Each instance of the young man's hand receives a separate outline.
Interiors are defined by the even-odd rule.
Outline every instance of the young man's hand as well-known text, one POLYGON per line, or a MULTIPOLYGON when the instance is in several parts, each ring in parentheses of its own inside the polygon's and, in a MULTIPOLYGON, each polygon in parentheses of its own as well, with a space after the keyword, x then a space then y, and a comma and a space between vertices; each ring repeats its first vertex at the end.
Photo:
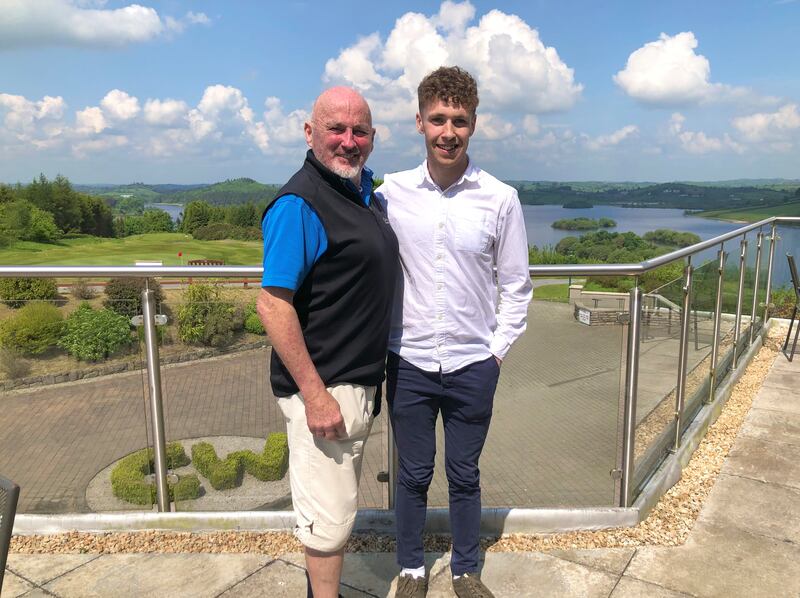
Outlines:
POLYGON ((317 438, 328 440, 333 440, 346 437, 346 431, 339 404, 326 389, 308 396, 304 396, 305 410, 308 427, 311 433, 317 438))
POLYGON ((496 361, 499 368, 502 364, 503 360, 500 358, 496 356, 493 357, 496 361))

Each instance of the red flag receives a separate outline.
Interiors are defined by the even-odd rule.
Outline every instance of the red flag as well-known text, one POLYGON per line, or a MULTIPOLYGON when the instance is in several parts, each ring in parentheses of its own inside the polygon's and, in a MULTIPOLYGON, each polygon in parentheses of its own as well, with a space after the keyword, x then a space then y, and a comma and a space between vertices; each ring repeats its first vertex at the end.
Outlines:
POLYGON ((178 257, 182 257, 182 252, 178 252, 178 257))

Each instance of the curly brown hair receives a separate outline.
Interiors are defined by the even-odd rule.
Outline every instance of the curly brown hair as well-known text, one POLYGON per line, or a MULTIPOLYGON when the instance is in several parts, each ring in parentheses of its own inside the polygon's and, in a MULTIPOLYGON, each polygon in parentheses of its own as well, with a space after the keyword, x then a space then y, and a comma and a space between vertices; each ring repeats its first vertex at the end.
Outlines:
POLYGON ((418 101, 420 111, 428 105, 441 101, 451 105, 463 107, 474 114, 477 108, 479 101, 476 81, 467 71, 457 66, 450 67, 440 67, 427 75, 418 86, 418 101))

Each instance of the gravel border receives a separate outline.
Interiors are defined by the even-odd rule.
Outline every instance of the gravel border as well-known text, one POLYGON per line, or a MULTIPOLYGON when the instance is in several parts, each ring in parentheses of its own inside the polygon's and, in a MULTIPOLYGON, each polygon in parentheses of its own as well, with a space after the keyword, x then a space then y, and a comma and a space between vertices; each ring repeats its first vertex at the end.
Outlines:
MULTIPOLYGON (((646 519, 633 527, 551 534, 513 534, 481 538, 481 548, 488 552, 542 551, 560 549, 580 549, 645 546, 678 546, 685 542, 714 484, 740 428, 780 349, 787 327, 773 325, 762 347, 734 388, 717 421, 711 426, 684 470, 681 479, 662 497, 646 519)), ((35 554, 88 553, 258 553, 276 556, 290 552, 302 552, 302 546, 291 534, 284 532, 237 532, 183 533, 146 531, 96 534, 81 532, 34 536, 16 536, 12 538, 11 552, 35 554)), ((352 536, 345 549, 349 552, 392 552, 396 549, 394 536, 361 534, 352 536)), ((427 535, 425 539, 425 551, 447 551, 451 545, 449 536, 427 535)))

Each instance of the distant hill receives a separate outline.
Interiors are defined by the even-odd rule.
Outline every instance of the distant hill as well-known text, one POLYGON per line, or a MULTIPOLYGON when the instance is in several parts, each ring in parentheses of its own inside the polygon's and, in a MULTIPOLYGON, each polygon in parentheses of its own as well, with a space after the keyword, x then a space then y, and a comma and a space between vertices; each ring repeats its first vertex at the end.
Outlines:
POLYGON ((272 199, 280 188, 280 185, 270 184, 263 184, 249 178, 237 178, 190 190, 176 192, 169 195, 169 202, 188 204, 191 201, 201 200, 213 205, 227 205, 251 202, 256 203, 272 199))

